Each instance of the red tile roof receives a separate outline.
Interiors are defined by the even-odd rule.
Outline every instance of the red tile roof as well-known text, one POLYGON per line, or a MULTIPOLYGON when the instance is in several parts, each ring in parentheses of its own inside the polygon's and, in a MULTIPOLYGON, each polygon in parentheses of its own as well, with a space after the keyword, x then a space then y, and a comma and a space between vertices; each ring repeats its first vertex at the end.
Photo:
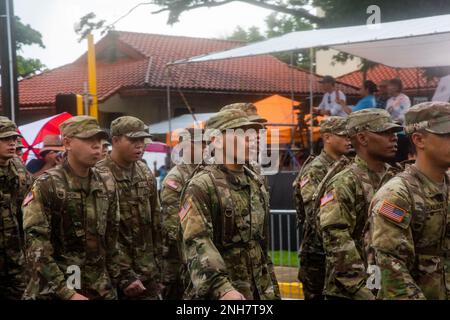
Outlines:
MULTIPOLYGON (((438 85, 439 80, 435 79, 428 81, 422 69, 413 68, 397 69, 379 64, 367 72, 367 80, 371 80, 377 84, 384 80, 389 80, 395 78, 399 78, 402 80, 404 87, 404 91, 411 91, 421 89, 421 90, 432 89, 436 89, 438 85)), ((363 80, 363 71, 356 71, 337 78, 337 80, 355 87, 361 87, 363 80)))
MULTIPOLYGON (((97 55, 98 98, 100 102, 104 101, 119 90, 125 88, 141 88, 145 87, 164 88, 168 85, 165 66, 169 63, 180 59, 241 46, 242 42, 208 39, 125 32, 116 32, 105 37, 96 45, 97 55), (107 51, 113 45, 129 57, 122 57, 114 62, 110 63, 98 57, 107 56, 107 51)), ((309 93, 309 72, 292 68, 270 55, 261 56, 176 66, 171 68, 172 84, 184 89, 197 89, 233 92, 278 93, 290 93, 292 85, 296 93, 309 93)), ((86 54, 73 63, 21 81, 20 86, 20 103, 22 107, 50 106, 54 104, 56 94, 69 92, 78 93, 83 93, 83 84, 87 79, 86 54)), ((346 85, 340 85, 340 89, 349 94, 356 94, 356 89, 346 85)), ((321 89, 317 82, 321 77, 314 75, 314 91, 320 93, 321 89)))

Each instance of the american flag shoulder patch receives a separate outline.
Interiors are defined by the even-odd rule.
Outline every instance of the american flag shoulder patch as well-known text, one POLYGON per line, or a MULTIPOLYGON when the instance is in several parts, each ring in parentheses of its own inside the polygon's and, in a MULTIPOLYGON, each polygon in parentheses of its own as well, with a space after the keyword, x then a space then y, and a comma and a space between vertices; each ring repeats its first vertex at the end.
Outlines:
POLYGON ((25 207, 26 206, 34 199, 34 195, 33 191, 30 191, 25 198, 23 202, 23 206, 25 207))
POLYGON ((300 187, 302 188, 307 184, 308 184, 310 180, 308 179, 310 178, 304 178, 300 183, 300 187))
POLYGON ((379 210, 379 213, 389 219, 394 221, 398 223, 402 222, 407 212, 403 209, 385 200, 379 210))
POLYGON ((165 184, 171 189, 172 189, 176 191, 180 188, 180 186, 177 181, 173 180, 167 180, 165 184))
POLYGON ((330 202, 334 200, 334 196, 333 192, 331 192, 327 194, 321 198, 321 202, 320 206, 322 207, 329 203, 330 202))
POLYGON ((183 221, 184 219, 187 215, 192 207, 192 204, 191 199, 189 199, 185 201, 180 211, 179 210, 179 215, 180 221, 183 221))

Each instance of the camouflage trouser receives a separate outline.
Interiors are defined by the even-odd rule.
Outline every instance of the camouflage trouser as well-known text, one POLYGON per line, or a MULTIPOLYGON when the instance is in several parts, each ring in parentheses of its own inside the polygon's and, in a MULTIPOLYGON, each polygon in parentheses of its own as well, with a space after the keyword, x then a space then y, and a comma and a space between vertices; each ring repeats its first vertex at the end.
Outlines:
POLYGON ((299 280, 302 281, 305 300, 323 300, 324 298, 322 293, 324 288, 325 268, 325 255, 318 254, 312 253, 300 253, 300 267, 298 275, 299 280))

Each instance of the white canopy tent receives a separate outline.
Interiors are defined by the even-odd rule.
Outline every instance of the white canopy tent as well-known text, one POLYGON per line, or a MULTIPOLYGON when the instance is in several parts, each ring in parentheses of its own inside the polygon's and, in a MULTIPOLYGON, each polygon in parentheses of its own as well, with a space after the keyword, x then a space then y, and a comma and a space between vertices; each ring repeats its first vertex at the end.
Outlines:
MULTIPOLYGON (((437 16, 378 24, 295 32, 278 37, 237 48, 176 61, 168 65, 168 67, 177 65, 261 55, 288 52, 293 52, 304 49, 310 49, 313 57, 313 49, 331 48, 396 68, 438 67, 445 66, 450 66, 450 14, 437 16)), ((310 81, 310 114, 313 115, 312 75, 310 81)), ((311 154, 313 151, 312 134, 310 134, 310 142, 311 154)), ((170 103, 168 99, 168 110, 170 115, 170 103)), ((170 96, 170 84, 167 91, 170 96)), ((311 66, 311 76, 313 71, 311 66)))
MULTIPOLYGON (((195 125, 199 125, 200 123, 209 119, 215 113, 200 113, 194 115, 198 122, 195 122, 191 114, 187 114, 177 117, 171 119, 170 127, 172 130, 188 128, 195 125)), ((150 126, 150 134, 165 134, 170 132, 169 125, 169 121, 165 121, 151 125, 150 126)))
POLYGON ((234 58, 275 53, 296 51, 302 49, 328 47, 373 61, 397 68, 420 67, 434 67, 450 65, 450 15, 437 16, 371 25, 367 25, 348 27, 297 32, 290 33, 279 37, 233 49, 178 61, 172 64, 182 64, 234 58))

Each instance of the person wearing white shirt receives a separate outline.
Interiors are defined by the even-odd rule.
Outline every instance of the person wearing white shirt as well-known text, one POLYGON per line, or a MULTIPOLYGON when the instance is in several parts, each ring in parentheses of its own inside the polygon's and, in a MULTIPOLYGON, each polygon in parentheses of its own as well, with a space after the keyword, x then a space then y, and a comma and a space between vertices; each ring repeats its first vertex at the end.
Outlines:
POLYGON ((325 76, 320 82, 322 85, 325 92, 323 99, 321 103, 318 108, 314 108, 314 112, 320 115, 337 116, 346 117, 350 113, 352 109, 346 108, 346 98, 345 94, 341 91, 336 89, 336 80, 331 76, 325 76))
MULTIPOLYGON (((388 90, 390 97, 386 105, 386 109, 390 114, 393 120, 397 123, 403 125, 405 119, 405 115, 411 106, 411 102, 410 98, 406 95, 402 93, 403 87, 403 82, 399 79, 393 79, 389 81, 388 90)), ((399 163, 404 161, 408 159, 408 156, 411 150, 411 143, 409 138, 403 133, 397 133, 398 141, 398 148, 397 153, 395 158, 395 162, 399 163)))
POLYGON ((393 120, 399 124, 403 124, 406 112, 408 111, 411 106, 411 102, 410 98, 406 95, 402 93, 403 87, 402 81, 399 79, 393 79, 389 81, 388 89, 390 98, 387 102, 386 106, 386 110, 390 113, 393 120))

